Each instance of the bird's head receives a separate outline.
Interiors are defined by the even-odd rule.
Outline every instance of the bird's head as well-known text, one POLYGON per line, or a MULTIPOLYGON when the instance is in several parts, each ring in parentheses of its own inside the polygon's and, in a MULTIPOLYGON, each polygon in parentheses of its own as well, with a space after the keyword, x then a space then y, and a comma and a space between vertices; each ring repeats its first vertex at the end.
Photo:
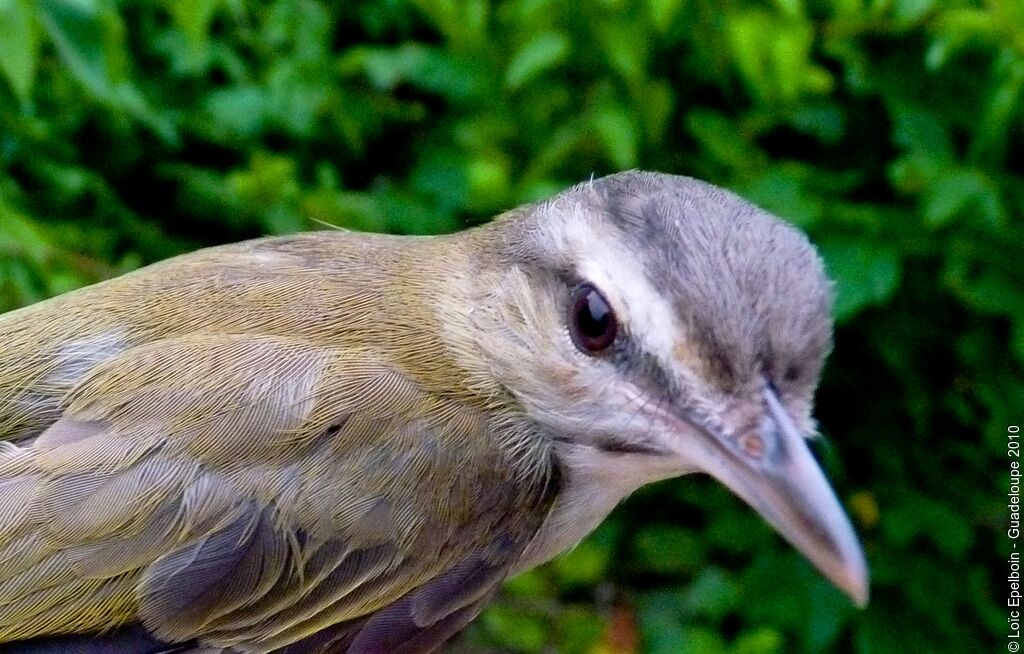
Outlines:
POLYGON ((856 535, 805 441, 815 432, 811 412, 813 396, 832 339, 831 290, 818 254, 801 232, 733 194, 694 179, 632 171, 584 183, 545 202, 508 213, 486 231, 486 244, 500 259, 478 273, 489 280, 474 301, 475 329, 491 373, 533 420, 558 441, 569 472, 582 466, 629 491, 651 481, 697 471, 712 475, 748 503, 858 604, 867 602, 867 569, 856 535))

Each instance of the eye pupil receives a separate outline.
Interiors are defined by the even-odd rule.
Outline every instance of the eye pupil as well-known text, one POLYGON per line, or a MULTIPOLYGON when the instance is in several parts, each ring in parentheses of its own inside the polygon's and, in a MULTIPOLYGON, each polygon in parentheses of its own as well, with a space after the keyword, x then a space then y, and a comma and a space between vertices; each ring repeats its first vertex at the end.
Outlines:
POLYGON ((589 338, 600 338, 606 333, 612 320, 611 311, 601 296, 592 291, 584 296, 578 317, 579 327, 582 334, 589 338))
POLYGON ((585 283, 573 292, 568 323, 571 337, 578 349, 589 354, 594 354, 606 349, 613 343, 617 333, 617 323, 614 313, 604 297, 595 287, 585 283))

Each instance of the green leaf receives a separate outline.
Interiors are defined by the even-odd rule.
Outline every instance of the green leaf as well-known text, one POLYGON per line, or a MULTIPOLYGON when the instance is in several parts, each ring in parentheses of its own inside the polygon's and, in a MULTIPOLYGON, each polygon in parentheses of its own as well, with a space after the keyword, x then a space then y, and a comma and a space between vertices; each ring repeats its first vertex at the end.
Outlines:
POLYGON ((946 164, 954 159, 954 150, 948 127, 935 111, 901 103, 897 103, 892 109, 894 121, 892 132, 893 141, 900 147, 915 152, 919 152, 941 164, 946 164))
MULTIPOLYGON (((682 592, 678 590, 657 590, 643 593, 638 599, 637 604, 638 627, 644 642, 644 652, 651 654, 679 654, 688 635, 685 630, 685 622, 680 609, 682 592)), ((724 647, 717 641, 717 647, 692 647, 691 651, 714 654, 724 651, 724 647)))
POLYGON ((701 568, 705 558, 705 551, 694 532, 676 526, 664 524, 653 524, 642 529, 634 538, 637 561, 644 569, 663 574, 672 574, 691 573, 701 568))
POLYGON ((961 559, 966 555, 972 544, 973 536, 967 520, 951 506, 933 499, 914 494, 900 499, 900 503, 882 513, 882 526, 893 545, 900 547, 911 547, 913 539, 922 537, 935 543, 945 554, 954 559, 961 559))
POLYGON ((518 652, 540 652, 547 640, 547 630, 542 620, 500 604, 489 606, 482 616, 483 623, 487 630, 494 634, 500 642, 512 648, 518 652))
POLYGON ((656 146, 660 146, 670 123, 674 107, 674 93, 669 84, 659 80, 651 80, 646 84, 642 86, 638 100, 639 105, 636 109, 640 112, 642 129, 648 142, 656 146))
POLYGON ((343 73, 350 75, 357 71, 365 75, 377 89, 389 91, 401 83, 407 82, 423 90, 435 93, 456 101, 465 101, 479 96, 488 86, 485 72, 479 63, 455 56, 443 50, 416 43, 409 43, 396 48, 360 47, 350 49, 339 59, 338 66, 343 73))
POLYGON ((1024 288, 1022 288, 1022 275, 1011 275, 1009 270, 1003 270, 994 266, 979 266, 977 261, 958 257, 948 260, 944 276, 944 281, 964 303, 978 313, 997 315, 1014 315, 1024 304, 1024 288))
POLYGON ((631 113, 619 106, 610 106, 606 105, 597 109, 594 116, 594 126, 603 145, 608 158, 618 170, 623 170, 636 167, 638 159, 638 145, 639 135, 635 120, 631 113))
POLYGON ((698 141, 704 154, 715 162, 728 169, 742 171, 753 168, 759 168, 764 164, 766 157, 764 153, 758 146, 732 119, 718 112, 701 108, 694 108, 685 115, 685 125, 689 134, 698 141))
POLYGON ((208 45, 210 27, 217 9, 220 4, 220 0, 164 0, 164 6, 171 16, 174 22, 184 35, 186 41, 196 56, 205 51, 208 45))
POLYGON ((808 589, 809 597, 802 627, 807 645, 806 652, 828 652, 834 650, 836 642, 856 611, 847 598, 815 571, 808 571, 811 578, 808 589))
POLYGON ((431 148, 425 152, 412 171, 409 179, 410 187, 418 194, 430 198, 433 205, 444 211, 453 212, 465 205, 468 192, 467 172, 463 166, 461 157, 456 153, 447 149, 431 148))
POLYGON ((652 22, 659 32, 664 33, 674 24, 675 17, 686 0, 647 0, 648 9, 651 16, 652 22))
POLYGON ((762 627, 751 632, 741 635, 730 649, 730 654, 774 654, 781 651, 782 643, 782 638, 779 632, 773 629, 762 627))
POLYGON ((543 597, 551 595, 552 589, 545 567, 524 572, 508 579, 503 585, 503 592, 512 597, 543 597))
POLYGON ((265 89, 251 83, 211 90, 206 97, 202 108, 209 114, 210 122, 214 130, 213 137, 221 139, 252 139, 264 129, 267 118, 267 99, 265 89))
POLYGON ((762 13, 756 12, 728 15, 726 24, 734 63, 751 93, 760 101, 766 101, 773 96, 773 84, 763 48, 764 34, 769 32, 774 34, 771 23, 762 13))
POLYGON ((555 625, 559 654, 595 654, 595 644, 601 637, 606 628, 605 622, 597 612, 592 609, 586 610, 580 607, 570 607, 559 615, 555 625))
POLYGON ((614 543, 619 535, 614 523, 605 523, 573 549, 552 561, 552 566, 562 587, 597 583, 606 576, 613 552, 614 543))
POLYGON ((538 34, 517 51, 511 60, 506 70, 505 83, 509 89, 516 90, 564 61, 570 50, 570 41, 566 35, 557 31, 549 31, 538 34))
POLYGON ((893 13, 898 25, 906 27, 923 20, 932 12, 935 4, 935 0, 895 0, 893 3, 893 13))
POLYGON ((846 132, 845 115, 841 108, 833 103, 824 105, 805 105, 795 110, 789 117, 791 125, 797 130, 812 136, 829 145, 837 144, 846 132))
POLYGON ((990 227, 995 228, 1003 222, 1003 213, 1000 198, 990 179, 982 171, 972 170, 960 170, 945 174, 931 184, 923 199, 922 213, 925 224, 930 227, 941 227, 967 213, 970 208, 974 210, 971 214, 980 218, 990 227))
POLYGON ((1017 315, 1012 323, 1012 331, 1011 346, 1014 353, 1019 362, 1024 363, 1024 315, 1017 315))
POLYGON ((737 607, 739 600, 739 593, 735 582, 723 569, 716 566, 703 568, 686 590, 686 596, 684 602, 686 610, 696 615, 705 615, 712 618, 724 618, 731 611, 737 607))
POLYGON ((39 19, 67 66, 80 83, 102 99, 112 99, 114 87, 124 79, 124 70, 118 65, 128 58, 124 51, 123 27, 115 9, 102 0, 39 0, 37 7, 39 19))
POLYGON ((831 275, 836 281, 837 293, 835 311, 837 320, 844 321, 869 305, 881 303, 894 293, 900 282, 900 257, 892 245, 876 244, 863 241, 825 240, 819 246, 831 275))
POLYGON ((36 27, 28 0, 0 0, 0 66, 0 70, 23 106, 29 102, 35 77, 38 59, 39 41, 36 27))
POLYGON ((477 156, 467 162, 466 175, 468 186, 468 203, 472 208, 487 211, 499 211, 505 206, 511 203, 509 196, 511 186, 509 164, 506 157, 501 154, 491 154, 487 156, 477 156))
POLYGON ((617 21, 600 25, 597 31, 602 48, 611 66, 623 80, 637 86, 642 84, 646 74, 648 55, 648 41, 645 39, 639 23, 633 23, 625 24, 617 21))
POLYGON ((800 175, 781 166, 773 167, 767 174, 758 177, 742 190, 744 197, 787 220, 807 229, 818 222, 823 214, 826 202, 809 188, 800 175))
POLYGON ((4 202, 0 202, 0 252, 7 256, 15 255, 20 259, 37 263, 45 263, 51 251, 50 237, 36 223, 19 211, 4 202))
POLYGON ((412 4, 424 14, 454 46, 463 47, 482 41, 486 38, 486 25, 489 15, 489 4, 484 0, 410 0, 412 4))

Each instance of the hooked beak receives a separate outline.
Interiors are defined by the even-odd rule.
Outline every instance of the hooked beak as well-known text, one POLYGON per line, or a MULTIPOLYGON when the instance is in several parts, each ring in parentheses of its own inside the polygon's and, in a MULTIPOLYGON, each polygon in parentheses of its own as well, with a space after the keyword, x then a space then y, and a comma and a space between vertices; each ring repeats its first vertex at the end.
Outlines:
POLYGON ((702 470, 718 480, 751 506, 788 541, 820 570, 824 576, 847 594, 858 607, 863 608, 868 602, 868 571, 863 552, 849 521, 802 434, 797 429, 774 392, 767 387, 763 392, 763 417, 753 430, 728 438, 702 430, 702 451, 695 462, 702 470))

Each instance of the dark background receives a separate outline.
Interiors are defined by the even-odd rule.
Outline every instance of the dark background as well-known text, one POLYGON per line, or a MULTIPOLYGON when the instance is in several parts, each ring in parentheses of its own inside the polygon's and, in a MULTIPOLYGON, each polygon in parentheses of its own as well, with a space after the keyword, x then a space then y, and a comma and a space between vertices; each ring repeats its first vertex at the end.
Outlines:
POLYGON ((387 0, 335 3, 312 0, 0 0, 0 308, 13 308, 206 244, 317 227, 315 220, 357 229, 412 233, 453 231, 591 176, 636 167, 697 176, 735 190, 809 231, 827 261, 838 288, 836 349, 825 374, 817 411, 826 439, 819 452, 868 552, 873 577, 872 604, 858 613, 738 500, 707 480, 687 478, 643 490, 570 555, 514 580, 455 648, 472 652, 768 654, 774 652, 995 652, 1006 648, 1008 426, 1024 419, 1024 4, 914 0, 763 1, 605 0, 576 4, 553 0, 387 0))

